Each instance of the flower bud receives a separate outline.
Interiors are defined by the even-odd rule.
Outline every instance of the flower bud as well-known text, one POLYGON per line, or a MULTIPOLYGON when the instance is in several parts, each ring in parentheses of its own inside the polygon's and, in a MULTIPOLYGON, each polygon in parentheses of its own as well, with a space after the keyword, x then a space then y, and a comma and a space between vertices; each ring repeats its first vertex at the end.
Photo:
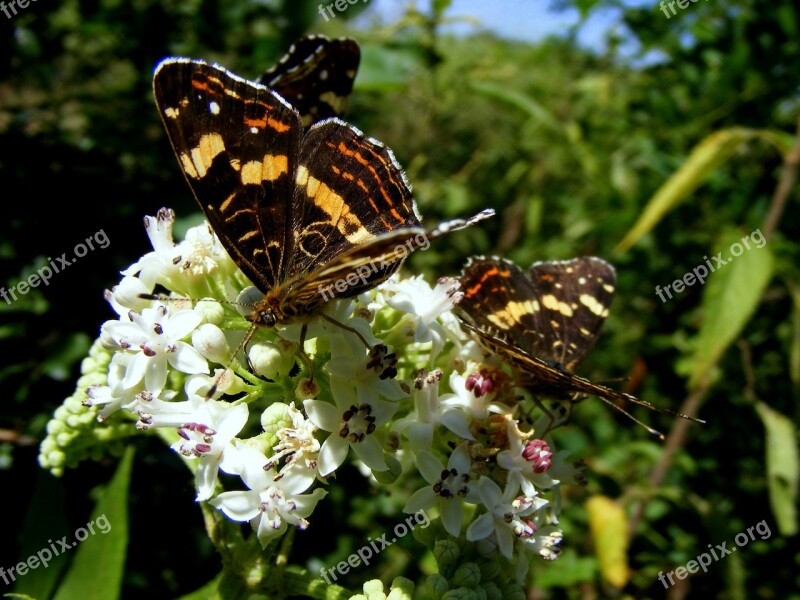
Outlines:
POLYGON ((248 357, 255 373, 263 377, 275 380, 280 377, 288 374, 294 363, 294 352, 287 352, 277 344, 272 342, 261 342, 252 345, 248 352, 248 357))
POLYGON ((230 360, 231 352, 227 341, 221 329, 217 326, 210 323, 204 323, 193 332, 192 337, 192 344, 197 351, 206 359, 212 362, 226 365, 230 360))

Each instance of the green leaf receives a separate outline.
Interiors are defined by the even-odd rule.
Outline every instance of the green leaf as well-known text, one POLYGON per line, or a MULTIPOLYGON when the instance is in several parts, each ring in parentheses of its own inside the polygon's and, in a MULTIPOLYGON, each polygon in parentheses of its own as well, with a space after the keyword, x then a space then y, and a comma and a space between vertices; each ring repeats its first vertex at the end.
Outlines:
POLYGON ((696 389, 717 363, 730 344, 737 338, 757 307, 773 272, 773 255, 765 244, 759 249, 749 237, 734 231, 728 231, 722 234, 721 241, 715 247, 715 254, 721 253, 721 258, 727 262, 723 265, 715 265, 714 257, 710 257, 706 262, 692 268, 691 274, 696 276, 696 283, 700 283, 701 266, 707 273, 702 303, 702 322, 698 336, 688 388, 696 389), (743 250, 739 256, 733 256, 732 251, 737 243, 743 250), (748 240, 751 249, 744 249, 743 239, 748 240), (714 267, 713 273, 707 263, 714 267))
POLYGON ((482 83, 470 83, 471 90, 492 100, 498 100, 518 109, 527 114, 530 119, 545 126, 549 129, 562 135, 566 136, 564 129, 557 119, 540 103, 530 96, 497 84, 480 82, 482 83))
POLYGON ((128 537, 128 513, 127 500, 133 456, 133 449, 129 448, 121 461, 113 478, 107 486, 92 515, 90 522, 95 524, 95 535, 90 535, 77 545, 77 550, 73 563, 56 595, 54 600, 114 600, 120 596, 128 537))
POLYGON ((798 532, 797 507, 800 484, 800 457, 797 444, 797 432, 792 420, 761 402, 757 402, 756 409, 764 425, 766 434, 766 458, 768 485, 771 508, 781 535, 792 536, 798 532))
POLYGON ((605 496, 595 495, 588 500, 586 504, 590 528, 594 542, 595 552, 603 579, 616 588, 620 589, 626 585, 630 575, 627 561, 628 535, 627 519, 624 509, 615 501, 605 496))
POLYGON ((432 6, 433 12, 436 17, 440 17, 450 6, 452 4, 452 0, 433 0, 432 6))
POLYGON ((718 131, 708 136, 695 146, 683 164, 655 193, 634 225, 614 250, 621 253, 629 249, 644 235, 654 228, 665 215, 698 188, 712 173, 735 153, 741 144, 754 138, 760 138, 772 144, 785 156, 792 149, 792 138, 782 132, 741 128, 732 128, 718 131))

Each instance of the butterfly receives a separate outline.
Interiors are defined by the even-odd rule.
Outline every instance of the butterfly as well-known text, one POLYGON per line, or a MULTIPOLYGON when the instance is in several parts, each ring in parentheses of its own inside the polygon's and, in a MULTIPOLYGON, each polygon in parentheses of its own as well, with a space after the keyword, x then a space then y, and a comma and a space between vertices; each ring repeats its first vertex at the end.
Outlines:
POLYGON ((427 230, 423 225, 406 176, 389 148, 338 118, 325 119, 304 130, 299 112, 276 91, 233 74, 221 66, 186 58, 167 58, 158 65, 154 74, 154 97, 176 157, 188 183, 211 226, 234 262, 265 296, 257 303, 249 320, 266 327, 306 320, 331 299, 353 297, 378 285, 396 272, 407 254, 449 232, 472 225, 494 214, 489 208, 466 220, 456 219, 427 230))
MULTIPOLYGON (((642 423, 619 406, 617 402, 629 402, 699 422, 703 421, 654 406, 632 395, 616 391, 574 374, 575 370, 594 346, 602 325, 608 315, 616 285, 616 271, 610 264, 597 257, 582 257, 564 261, 535 262, 527 272, 511 261, 496 257, 471 257, 459 278, 463 295, 456 308, 456 313, 465 328, 473 334, 481 345, 523 373, 525 387, 534 393, 574 402, 587 396, 596 396, 637 422, 642 423)), ((664 438, 659 432, 643 424, 654 435, 664 438)))
POLYGON ((298 39, 277 63, 261 75, 256 81, 278 93, 300 113, 303 125, 307 127, 327 118, 343 115, 353 86, 360 60, 360 48, 355 40, 348 38, 331 39, 321 35, 310 35, 298 39))

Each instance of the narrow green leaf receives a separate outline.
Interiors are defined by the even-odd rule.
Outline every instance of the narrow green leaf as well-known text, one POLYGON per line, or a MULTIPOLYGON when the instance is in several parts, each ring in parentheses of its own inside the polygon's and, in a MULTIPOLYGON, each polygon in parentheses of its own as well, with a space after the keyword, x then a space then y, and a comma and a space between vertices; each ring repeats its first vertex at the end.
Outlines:
POLYGON ((557 119, 538 102, 530 96, 499 85, 483 83, 472 83, 469 88, 479 94, 494 100, 501 101, 522 111, 527 114, 529 118, 547 127, 552 130, 565 135, 563 128, 557 119))
POLYGON ((706 273, 702 304, 702 323, 698 335, 689 383, 690 389, 696 389, 719 360, 730 344, 737 338, 757 307, 773 272, 773 256, 768 246, 757 247, 753 239, 747 238, 751 249, 745 249, 742 240, 747 237, 736 231, 726 231, 713 251, 727 264, 719 265, 713 256, 690 270, 697 280, 691 285, 698 284, 704 268, 706 273), (733 256, 740 248, 741 255, 733 256))
POLYGON ((762 402, 758 402, 755 406, 765 428, 766 438, 766 458, 769 496, 773 514, 782 536, 794 536, 798 531, 797 507, 800 484, 800 456, 797 443, 797 433, 794 423, 784 415, 774 410, 762 402))
MULTIPOLYGON (((104 491, 92 514, 90 521, 93 525, 94 533, 87 533, 87 537, 76 545, 77 551, 70 569, 56 595, 54 600, 114 600, 120 596, 126 550, 128 541, 128 514, 127 500, 133 456, 133 450, 129 447, 120 463, 114 476, 104 491)), ((74 539, 79 539, 77 530, 74 539)))
POLYGON ((627 560, 628 538, 627 518, 624 510, 618 503, 608 497, 596 495, 590 498, 586 504, 589 522, 601 575, 606 582, 618 589, 624 587, 629 579, 630 574, 627 560))
POLYGON ((625 252, 654 227, 666 214, 697 189, 714 171, 734 154, 741 144, 754 138, 760 138, 774 145, 784 156, 791 149, 791 138, 780 132, 739 128, 731 128, 718 131, 709 135, 694 147, 684 163, 655 193, 634 225, 616 247, 615 252, 625 252))

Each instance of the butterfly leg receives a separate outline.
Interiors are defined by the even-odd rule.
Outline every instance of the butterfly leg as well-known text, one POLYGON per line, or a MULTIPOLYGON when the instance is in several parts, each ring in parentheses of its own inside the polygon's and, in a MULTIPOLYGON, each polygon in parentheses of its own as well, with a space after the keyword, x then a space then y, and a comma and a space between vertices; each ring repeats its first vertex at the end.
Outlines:
POLYGON ((307 353, 305 352, 304 345, 307 333, 307 324, 304 322, 301 328, 297 352, 298 356, 304 364, 308 373, 309 380, 313 382, 314 376, 314 370, 313 363, 307 353))
POLYGON ((363 335, 354 328, 344 324, 337 320, 323 313, 319 314, 327 321, 346 331, 347 331, 357 336, 367 349, 371 349, 371 346, 363 336, 363 335))

